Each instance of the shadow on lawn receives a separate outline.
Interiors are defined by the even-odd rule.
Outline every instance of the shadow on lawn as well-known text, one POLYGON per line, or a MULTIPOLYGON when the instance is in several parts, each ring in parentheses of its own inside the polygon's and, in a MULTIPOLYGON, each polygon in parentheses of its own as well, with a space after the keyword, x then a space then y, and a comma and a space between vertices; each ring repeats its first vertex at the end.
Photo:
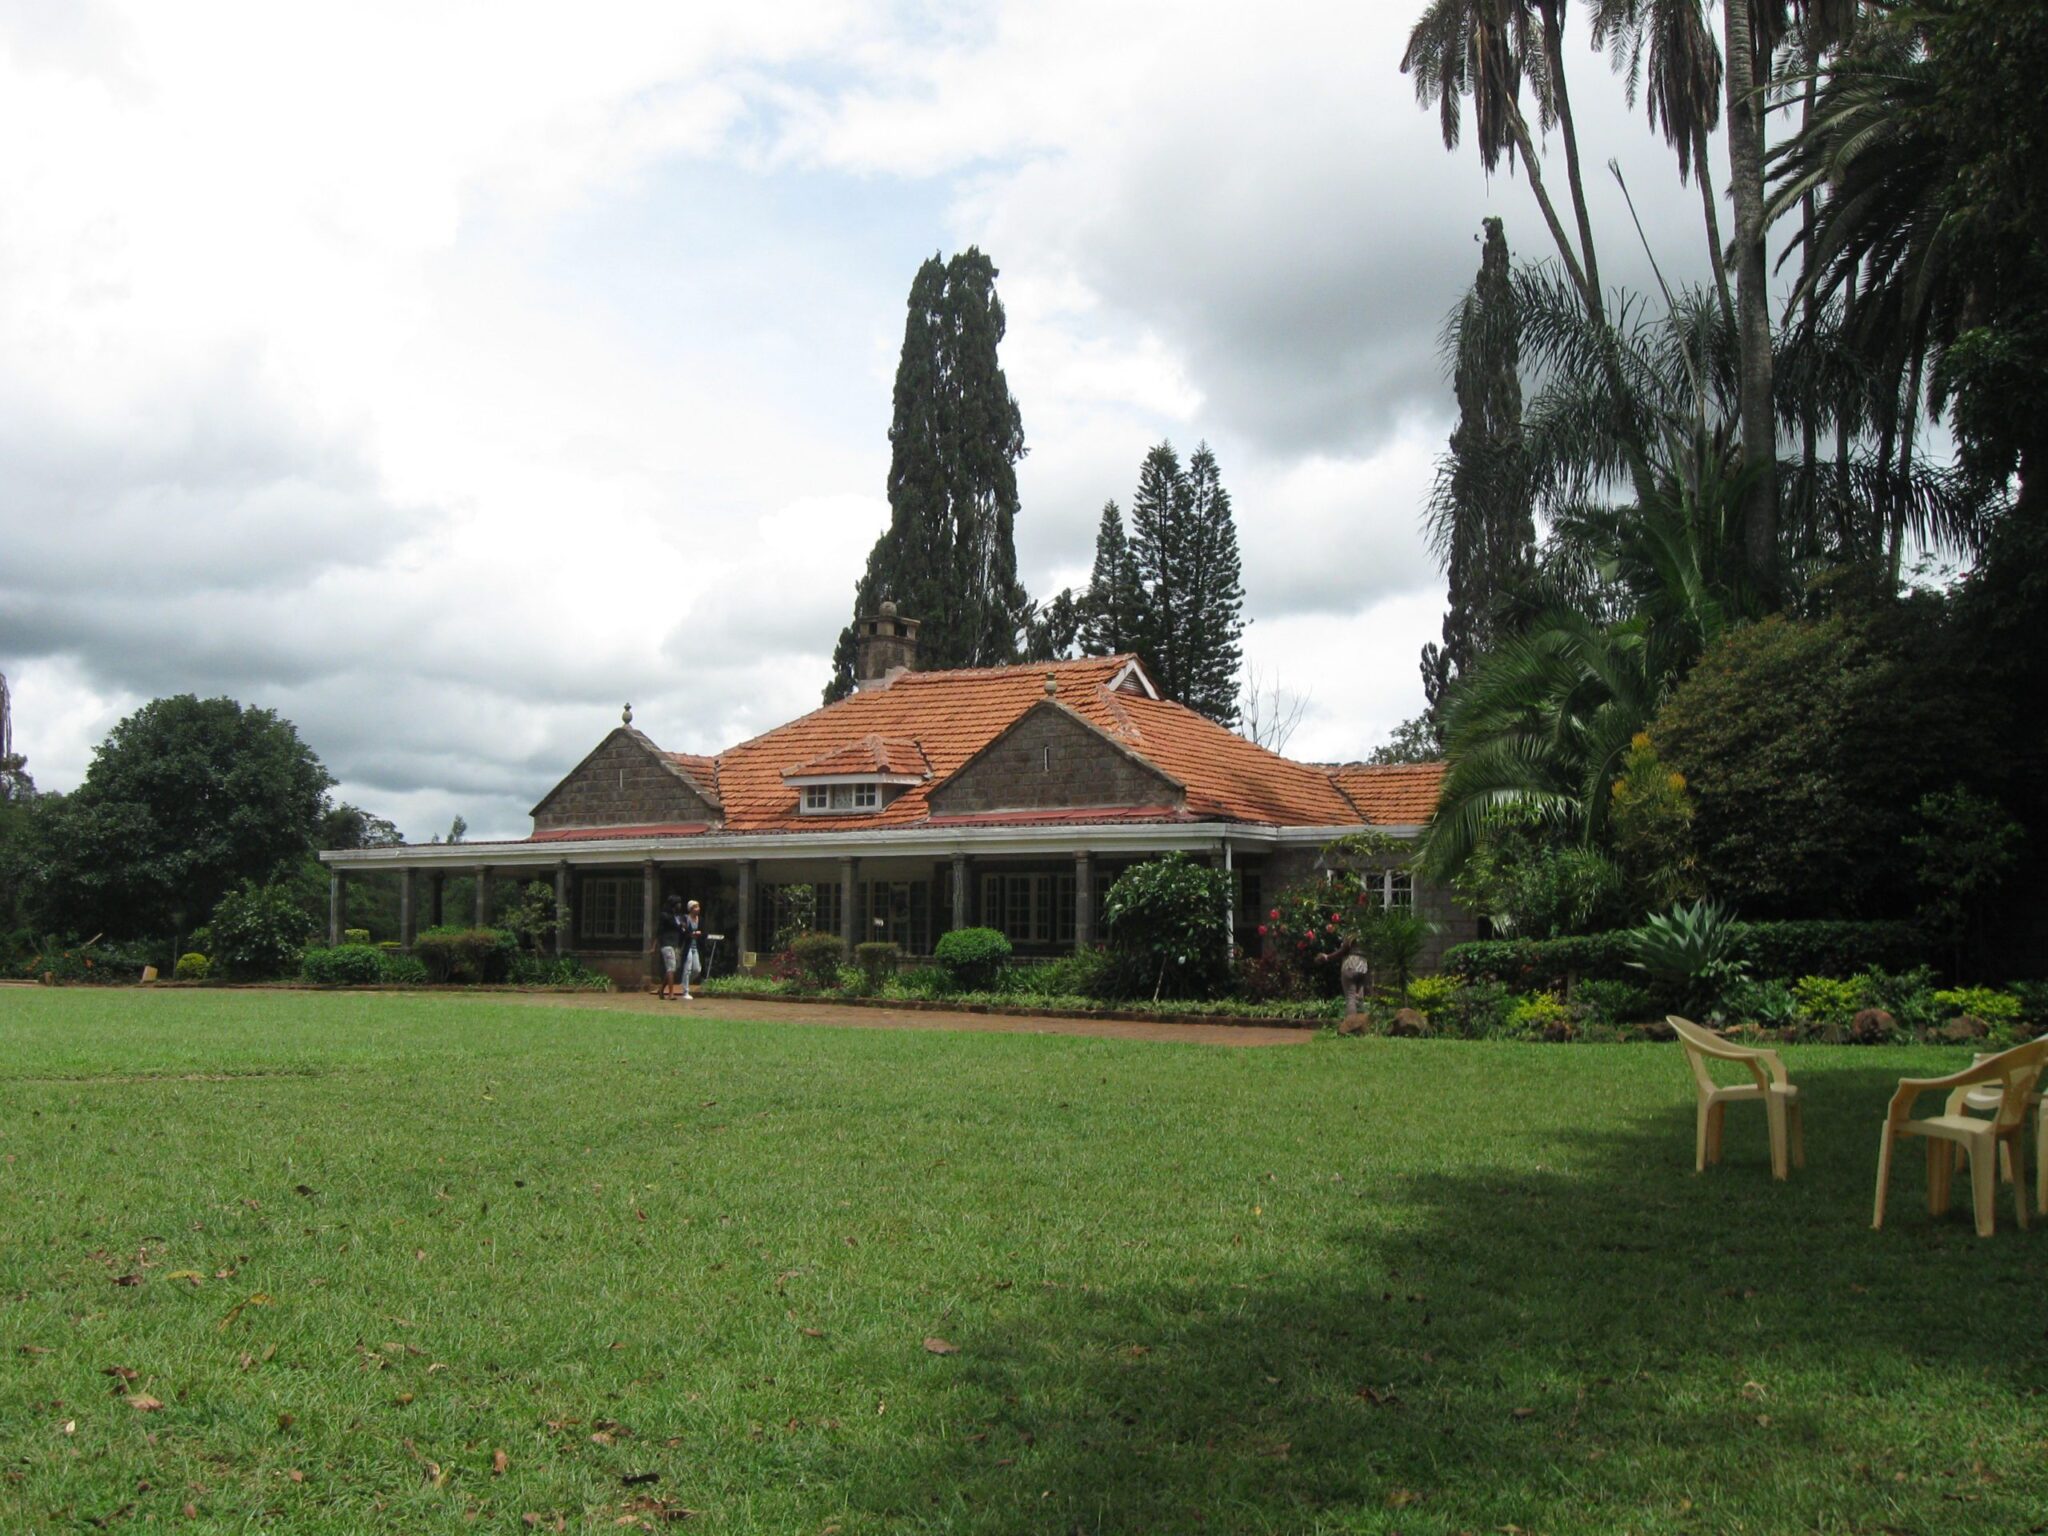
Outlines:
POLYGON ((1681 1529, 1685 1520, 1754 1527, 1953 1528, 1970 1497, 1978 1529, 2001 1528, 1999 1493, 1984 1494, 1968 1473, 1970 1433, 1914 1420, 1929 1377, 1976 1394, 2007 1429, 2046 1380, 2039 1360, 2048 1231, 2013 1232, 2008 1194, 1996 1241, 1974 1238, 1966 1204, 1939 1225, 1927 1217, 1919 1159, 1898 1159, 1889 1226, 1868 1230, 1879 1122, 1897 1073, 1853 1067, 1806 1072, 1809 1168, 1784 1186, 1770 1181, 1762 1120, 1731 1114, 1724 1165, 1695 1177, 1691 1105, 1581 1131, 1558 1149, 1559 1169, 1487 1169, 1483 1151, 1443 1177, 1411 1176, 1332 1236, 1344 1263, 1234 1287, 1228 1282, 1035 1298, 1020 1319, 958 1356, 960 1404, 970 1415, 935 1458, 854 1472, 845 1489, 852 1511, 935 1528, 1052 1531, 1236 1530, 1681 1529), (1963 1482, 1922 1460, 1904 1485, 1894 1481, 1893 1438, 1959 1465, 1963 1482))

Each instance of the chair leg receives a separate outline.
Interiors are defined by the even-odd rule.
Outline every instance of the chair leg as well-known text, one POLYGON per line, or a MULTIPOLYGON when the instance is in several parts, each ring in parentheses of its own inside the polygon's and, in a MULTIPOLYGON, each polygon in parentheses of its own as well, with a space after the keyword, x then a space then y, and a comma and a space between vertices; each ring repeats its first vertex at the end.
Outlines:
POLYGON ((2036 1213, 2048 1217, 2048 1104, 2044 1104, 2036 1112, 2037 1125, 2035 1155, 2036 1213))
POLYGON ((1973 1207, 1977 1233, 1981 1237, 1991 1237, 1995 1231, 1995 1207, 1997 1191, 1997 1159, 1993 1144, 1987 1141, 1971 1148, 1970 1157, 1973 1207))
POLYGON ((1784 1098, 1774 1093, 1765 1093, 1765 1103, 1773 1179, 1783 1181, 1789 1178, 1788 1155, 1787 1110, 1784 1098))
POLYGON ((1696 1173, 1703 1173, 1707 1166, 1709 1157, 1710 1137, 1709 1121, 1710 1113, 1708 1101, 1702 1099, 1696 1107, 1696 1173))
POLYGON ((1882 1228, 1885 1211, 1891 1158, 1894 1140, 1889 1121, 1881 1132, 1880 1150, 1872 1227, 1875 1231, 1882 1228))
POLYGON ((1791 1159, 1793 1167, 1803 1170, 1806 1166, 1803 1135, 1803 1109, 1799 1101, 1793 1100, 1789 1106, 1789 1123, 1791 1139, 1791 1159))
POLYGON ((1938 1218, 1946 1214, 1950 1207, 1952 1195, 1951 1189, 1956 1149, 1951 1144, 1931 1139, 1927 1142, 1927 1197, 1930 1216, 1938 1218))
POLYGON ((2026 1147, 2023 1127, 2010 1137, 2008 1144, 2014 1196, 2016 1224, 2022 1230, 2027 1230, 2029 1223, 2026 1184, 2026 1147))
POLYGON ((1711 1105, 1708 1111, 1708 1163, 1718 1165, 1722 1159, 1727 1104, 1723 1102, 1711 1105))

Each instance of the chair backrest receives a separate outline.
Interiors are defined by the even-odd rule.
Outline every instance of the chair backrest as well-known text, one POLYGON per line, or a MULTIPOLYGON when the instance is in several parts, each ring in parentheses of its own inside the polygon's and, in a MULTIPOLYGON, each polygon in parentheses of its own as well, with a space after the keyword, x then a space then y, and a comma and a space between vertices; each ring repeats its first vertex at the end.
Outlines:
POLYGON ((2001 1132, 2015 1127, 2024 1119, 2036 1082, 2048 1064, 2048 1037, 2031 1042, 1980 1060, 1971 1070, 1970 1077, 1986 1085, 1999 1087, 2002 1096, 1993 1122, 2001 1132))
POLYGON ((1667 1024, 1672 1028, 1685 1052, 1688 1063, 1702 1091, 1711 1092, 1719 1087, 1707 1070, 1707 1057, 1744 1064, 1756 1077, 1760 1085, 1763 1081, 1762 1064, 1775 1053, 1739 1046, 1725 1040, 1712 1031, 1679 1016, 1667 1015, 1667 1024))

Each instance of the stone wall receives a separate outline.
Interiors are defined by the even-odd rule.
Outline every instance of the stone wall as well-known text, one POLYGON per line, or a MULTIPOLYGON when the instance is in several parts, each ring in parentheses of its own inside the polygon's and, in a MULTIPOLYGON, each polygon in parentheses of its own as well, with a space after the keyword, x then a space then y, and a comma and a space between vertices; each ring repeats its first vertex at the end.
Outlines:
POLYGON ((1001 810, 1045 810, 1116 806, 1179 806, 1183 793, 1166 777, 1130 755, 1064 709, 1048 702, 1037 706, 929 796, 934 815, 955 815, 1001 810))
POLYGON ((706 822, 719 820, 717 812, 634 730, 618 728, 534 810, 535 832, 568 828, 706 822))

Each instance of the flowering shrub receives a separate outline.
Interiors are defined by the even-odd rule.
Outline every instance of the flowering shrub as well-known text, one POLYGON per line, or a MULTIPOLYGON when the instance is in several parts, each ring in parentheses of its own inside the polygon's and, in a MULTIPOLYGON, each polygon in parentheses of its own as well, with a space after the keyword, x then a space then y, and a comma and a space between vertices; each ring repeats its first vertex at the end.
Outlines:
POLYGON ((1265 939, 1276 959, 1292 968, 1312 994, 1332 997, 1339 989, 1339 957, 1354 940, 1355 915, 1364 912, 1365 893, 1347 884, 1315 882, 1290 887, 1277 895, 1257 931, 1265 939))

